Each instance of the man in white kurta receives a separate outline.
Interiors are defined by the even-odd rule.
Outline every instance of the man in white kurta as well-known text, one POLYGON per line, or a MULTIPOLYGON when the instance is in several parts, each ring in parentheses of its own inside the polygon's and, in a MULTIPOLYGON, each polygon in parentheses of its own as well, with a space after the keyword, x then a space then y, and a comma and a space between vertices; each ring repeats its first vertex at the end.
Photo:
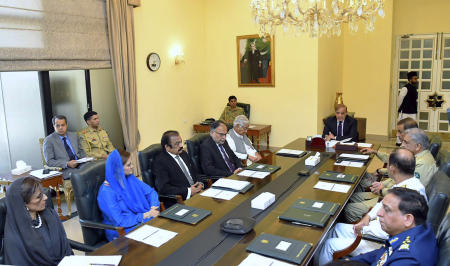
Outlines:
MULTIPOLYGON (((330 233, 330 237, 325 242, 319 254, 319 265, 323 265, 332 261, 334 252, 344 249, 351 245, 356 238, 356 232, 360 232, 363 234, 367 234, 384 239, 388 239, 389 235, 382 229, 377 216, 377 212, 382 206, 381 201, 372 208, 370 212, 363 217, 360 222, 354 225, 350 224, 338 223, 330 233)), ((389 176, 394 180, 395 184, 393 187, 403 187, 415 190, 426 198, 425 189, 420 180, 414 177, 415 162, 415 158, 413 153, 405 149, 398 149, 390 154, 388 168, 389 176)), ((361 240, 360 244, 350 255, 354 256, 380 248, 380 244, 364 240, 361 240)))
POLYGON ((226 138, 227 142, 231 149, 239 159, 243 160, 247 160, 248 166, 252 162, 256 162, 261 160, 261 156, 253 146, 251 142, 247 136, 246 133, 249 127, 249 121, 247 117, 243 115, 238 115, 235 119, 233 123, 233 128, 228 131, 226 138))

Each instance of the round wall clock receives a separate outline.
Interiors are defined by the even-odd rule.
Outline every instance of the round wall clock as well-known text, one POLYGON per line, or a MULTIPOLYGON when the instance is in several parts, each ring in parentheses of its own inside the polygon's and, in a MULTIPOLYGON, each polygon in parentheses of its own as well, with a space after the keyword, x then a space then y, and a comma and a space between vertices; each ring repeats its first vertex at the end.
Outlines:
POLYGON ((152 71, 156 71, 160 68, 161 62, 159 55, 157 53, 153 53, 153 52, 149 54, 146 61, 148 69, 152 71))

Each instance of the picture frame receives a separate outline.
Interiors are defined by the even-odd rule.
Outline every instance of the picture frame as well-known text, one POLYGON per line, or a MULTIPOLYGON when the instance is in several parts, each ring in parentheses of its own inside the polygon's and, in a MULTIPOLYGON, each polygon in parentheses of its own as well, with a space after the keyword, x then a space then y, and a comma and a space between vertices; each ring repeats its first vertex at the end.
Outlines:
POLYGON ((238 84, 239 87, 275 87, 275 69, 274 40, 272 36, 261 37, 257 34, 252 35, 245 35, 236 37, 237 52, 238 84))

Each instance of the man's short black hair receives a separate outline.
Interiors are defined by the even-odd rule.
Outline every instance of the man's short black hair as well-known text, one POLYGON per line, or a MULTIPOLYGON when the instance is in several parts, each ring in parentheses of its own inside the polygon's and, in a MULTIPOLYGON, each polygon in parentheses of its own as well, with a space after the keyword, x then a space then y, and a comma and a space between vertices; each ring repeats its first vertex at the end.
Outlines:
POLYGON ((403 148, 402 148, 394 150, 390 155, 389 158, 389 165, 391 165, 397 168, 400 173, 408 175, 413 175, 415 170, 415 163, 416 165, 415 157, 411 152, 403 148), (409 152, 410 156, 404 156, 400 154, 399 150, 404 150, 409 152))
POLYGON ((52 119, 52 124, 55 125, 57 119, 60 120, 65 120, 66 125, 67 123, 67 118, 63 115, 55 115, 52 119))
POLYGON ((165 145, 167 145, 171 148, 173 148, 170 142, 170 138, 173 136, 179 136, 179 132, 174 130, 169 130, 165 132, 164 132, 161 139, 161 145, 163 149, 165 149, 165 145))
POLYGON ((213 122, 210 126, 210 132, 214 131, 222 124, 226 126, 225 122, 221 120, 217 120, 213 122))
POLYGON ((418 77, 418 75, 416 71, 410 71, 412 72, 408 72, 407 75, 408 81, 412 79, 414 76, 418 77))
POLYGON ((236 96, 232 95, 228 97, 228 102, 229 102, 234 99, 237 101, 237 100, 236 96))
POLYGON ((402 213, 403 215, 410 214, 414 216, 414 220, 416 225, 421 225, 426 223, 427 216, 428 210, 428 206, 426 201, 423 195, 416 191, 408 188, 400 187, 394 187, 389 190, 387 194, 392 194, 396 196, 400 201, 398 208, 402 213))
POLYGON ((408 117, 403 119, 402 119, 397 122, 397 125, 403 125, 403 129, 406 130, 412 128, 418 128, 418 124, 417 123, 413 118, 408 117))
POLYGON ((89 119, 90 120, 91 117, 98 114, 97 112, 93 111, 89 111, 84 114, 84 119, 86 123, 89 119))

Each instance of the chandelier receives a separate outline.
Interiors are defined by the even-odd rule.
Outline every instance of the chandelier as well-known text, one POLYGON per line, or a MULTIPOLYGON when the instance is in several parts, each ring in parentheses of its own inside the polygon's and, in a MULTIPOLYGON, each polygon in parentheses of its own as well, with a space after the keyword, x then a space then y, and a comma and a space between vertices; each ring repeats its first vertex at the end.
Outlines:
POLYGON ((260 36, 273 35, 278 25, 281 26, 286 33, 290 27, 294 29, 298 35, 303 32, 310 32, 311 37, 319 37, 325 35, 329 36, 333 35, 338 36, 341 34, 341 24, 347 23, 351 32, 357 32, 360 20, 364 23, 367 31, 373 31, 377 13, 380 17, 384 17, 384 8, 383 4, 384 0, 251 0, 252 15, 255 23, 259 25, 260 36))

